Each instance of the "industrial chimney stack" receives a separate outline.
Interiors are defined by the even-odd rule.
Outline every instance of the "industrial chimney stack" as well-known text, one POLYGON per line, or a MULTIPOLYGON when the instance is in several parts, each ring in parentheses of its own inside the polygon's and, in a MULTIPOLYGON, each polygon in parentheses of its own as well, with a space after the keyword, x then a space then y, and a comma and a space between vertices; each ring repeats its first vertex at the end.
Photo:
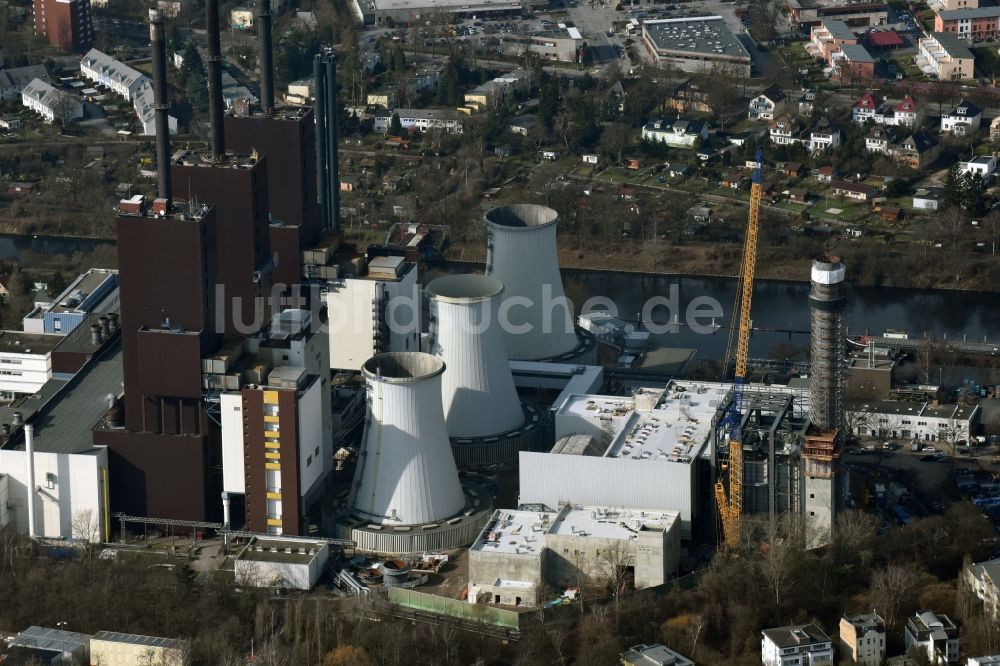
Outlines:
POLYGON ((206 0, 206 27, 208 39, 208 54, 207 59, 209 98, 209 109, 211 129, 211 159, 217 163, 225 157, 225 145, 221 72, 222 64, 219 21, 218 0, 206 0))
POLYGON ((339 198, 340 185, 339 176, 337 112, 336 56, 329 48, 315 57, 314 64, 314 85, 316 124, 316 143, 319 201, 322 208, 323 226, 328 231, 339 231, 339 217, 340 213, 339 198))
POLYGON ((274 111, 273 58, 272 35, 272 22, 270 0, 257 0, 257 23, 259 56, 258 61, 260 84, 260 102, 262 111, 265 116, 272 116, 274 111))
POLYGON ((155 123, 157 154, 158 192, 159 198, 164 199, 169 209, 172 202, 169 133, 169 101, 167 91, 165 28, 164 14, 159 10, 151 9, 149 13, 150 25, 150 39, 152 47, 155 123))
POLYGON ((831 431, 842 428, 844 413, 844 383, 846 375, 845 342, 846 331, 845 322, 845 269, 838 257, 821 257, 813 261, 811 273, 810 308, 810 361, 811 365, 810 380, 811 401, 810 418, 813 424, 822 430, 831 431))

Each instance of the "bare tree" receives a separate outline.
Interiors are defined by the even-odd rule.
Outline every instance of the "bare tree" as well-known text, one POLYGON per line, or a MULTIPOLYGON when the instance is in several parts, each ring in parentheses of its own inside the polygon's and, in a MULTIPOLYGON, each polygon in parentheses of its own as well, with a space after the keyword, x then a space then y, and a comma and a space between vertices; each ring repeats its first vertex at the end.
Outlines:
POLYGON ((632 136, 632 131, 628 126, 623 123, 614 122, 605 127, 601 140, 601 147, 603 152, 616 158, 616 164, 620 165, 622 161, 624 152, 631 142, 632 136))
POLYGON ((91 509, 82 509, 71 515, 71 534, 74 539, 82 542, 86 556, 91 557, 96 551, 97 547, 101 541, 100 526, 100 522, 95 511, 91 509))
POLYGON ((900 614, 903 608, 915 594, 920 577, 918 570, 911 566, 906 566, 893 563, 873 574, 870 588, 874 607, 885 619, 887 628, 891 633, 901 619, 900 614))
POLYGON ((763 526, 763 542, 759 550, 761 557, 759 563, 760 572, 774 597, 775 605, 780 607, 785 594, 789 589, 794 576, 794 567, 804 553, 802 529, 792 521, 791 517, 786 515, 774 521, 762 521, 758 524, 763 526))
POLYGON ((615 602, 615 608, 617 613, 620 603, 620 597, 624 592, 634 565, 634 555, 626 542, 617 540, 599 551, 596 566, 600 574, 606 581, 615 602))

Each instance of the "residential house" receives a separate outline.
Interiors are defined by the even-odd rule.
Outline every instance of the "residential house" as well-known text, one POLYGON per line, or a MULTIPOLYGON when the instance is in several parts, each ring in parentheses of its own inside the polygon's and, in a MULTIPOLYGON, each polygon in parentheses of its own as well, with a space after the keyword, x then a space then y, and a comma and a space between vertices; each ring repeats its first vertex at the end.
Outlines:
POLYGON ((916 131, 897 145, 894 151, 894 155, 897 162, 913 169, 918 170, 934 162, 940 154, 941 146, 935 137, 925 131, 916 131))
POLYGON ((665 170, 670 177, 681 177, 687 175, 692 171, 688 164, 677 162, 670 162, 665 168, 665 170))
POLYGON ((836 171, 834 167, 829 165, 818 167, 816 175, 817 181, 823 183, 831 183, 834 179, 836 175, 836 171))
POLYGON ((666 102, 666 106, 680 114, 696 112, 701 113, 712 113, 708 93, 700 89, 696 82, 687 79, 674 86, 666 102))
POLYGON ((401 126, 404 130, 413 129, 420 132, 424 132, 434 129, 440 129, 449 134, 463 134, 465 115, 452 109, 408 109, 400 108, 392 112, 383 110, 376 114, 373 129, 377 132, 387 133, 391 127, 393 114, 397 115, 401 126))
POLYGON ((620 654, 620 665, 625 666, 695 666, 695 662, 683 656, 677 652, 661 644, 641 644, 630 648, 626 651, 620 654))
POLYGON ((882 103, 882 99, 875 93, 868 91, 860 98, 855 102, 852 108, 852 113, 853 123, 862 124, 870 120, 874 120, 877 113, 882 103))
POLYGON ((636 158, 625 158, 625 167, 630 170, 636 171, 641 168, 641 161, 636 158))
POLYGON ((995 173, 997 168, 997 158, 991 154, 987 156, 976 156, 968 161, 959 162, 959 172, 962 174, 975 174, 984 182, 989 182, 995 173))
POLYGON ((995 142, 1000 140, 1000 116, 996 116, 991 122, 990 127, 990 140, 995 142))
POLYGON ((60 121, 63 125, 83 117, 83 107, 80 101, 67 93, 58 90, 41 79, 35 79, 22 90, 22 105, 27 108, 41 115, 47 122, 60 121))
POLYGON ((943 192, 942 188, 933 187, 921 188, 917 189, 913 196, 912 203, 913 208, 919 210, 938 210, 940 205, 940 200, 943 192))
POLYGON ((833 664, 833 649, 831 640, 820 627, 814 624, 791 626, 764 630, 762 636, 761 658, 763 666, 820 666, 833 664))
POLYGON ((809 150, 814 153, 826 150, 832 150, 841 145, 841 132, 839 127, 830 123, 826 118, 822 118, 810 131, 810 136, 808 144, 809 150))
POLYGON ((811 116, 814 112, 816 97, 816 93, 813 91, 805 91, 797 100, 798 113, 802 116, 811 116))
POLYGON ((340 178, 340 191, 357 191, 360 187, 360 179, 358 176, 350 175, 342 175, 340 178))
POLYGON ((848 657, 858 666, 880 666, 886 655, 886 626, 884 620, 876 613, 847 615, 841 618, 839 626, 839 641, 841 649, 842 657, 848 657))
POLYGON ((940 129, 942 133, 951 133, 957 136, 965 136, 973 133, 979 129, 982 118, 982 110, 973 103, 963 99, 954 109, 941 117, 940 129))
POLYGON ((738 171, 732 171, 725 173, 720 184, 724 188, 736 190, 742 188, 747 181, 746 175, 738 171))
POLYGON ((865 148, 868 153, 879 153, 884 155, 891 156, 894 148, 899 139, 899 136, 894 128, 880 125, 873 125, 865 138, 865 148))
POLYGON ((901 101, 893 107, 893 124, 897 126, 904 126, 913 127, 917 124, 918 114, 916 101, 909 95, 905 95, 902 101, 901 101))
POLYGON ((1000 558, 980 563, 973 564, 965 570, 964 574, 972 590, 983 604, 987 617, 992 617, 995 622, 1000 622, 1000 558))
POLYGON ((6 131, 10 131, 18 129, 21 127, 21 120, 17 116, 6 114, 1 116, 0 117, 0 128, 6 131))
POLYGON ((598 164, 599 156, 595 154, 583 154, 582 157, 582 162, 585 164, 590 164, 594 165, 598 164))
POLYGON ((772 122, 769 127, 770 142, 775 145, 792 145, 800 142, 802 129, 800 123, 795 119, 784 114, 772 122))
POLYGON ((840 53, 834 56, 838 75, 841 80, 869 80, 874 78, 875 60, 862 44, 846 44, 841 47, 840 53))
POLYGON ((793 188, 788 191, 788 197, 790 202, 800 204, 806 204, 808 201, 809 195, 807 190, 802 188, 793 188))
POLYGON ((36 184, 28 182, 13 181, 8 184, 8 193, 19 196, 26 196, 35 192, 36 190, 36 184))
POLYGON ((748 116, 751 120, 763 120, 772 121, 780 115, 784 113, 787 96, 781 90, 778 86, 772 85, 761 92, 749 101, 748 116))
POLYGON ((527 137, 539 126, 540 122, 538 116, 531 114, 526 114, 515 118, 509 121, 508 128, 511 132, 518 135, 527 137))
POLYGON ((894 206, 888 206, 882 205, 878 212, 881 219, 888 222, 899 222, 903 217, 903 211, 900 207, 894 206))
POLYGON ((116 94, 122 97, 127 101, 131 101, 141 88, 149 83, 150 79, 143 73, 125 64, 97 49, 91 49, 83 57, 80 62, 80 72, 83 77, 111 90, 116 94))
POLYGON ((642 140, 664 143, 671 147, 684 148, 693 148, 697 142, 707 140, 708 136, 708 125, 704 121, 693 119, 689 120, 678 118, 673 120, 667 119, 649 119, 642 130, 642 140))
POLYGON ((46 67, 42 65, 29 65, 24 67, 0 69, 0 102, 19 99, 25 86, 35 79, 39 79, 47 83, 51 83, 46 67))
POLYGON ((938 665, 959 663, 959 630, 951 619, 946 615, 938 615, 930 610, 921 610, 907 620, 904 637, 907 650, 915 647, 925 651, 931 664, 938 665))
POLYGON ((866 184, 840 180, 841 181, 835 181, 831 184, 834 196, 840 196, 857 201, 868 202, 877 194, 877 188, 866 184))
POLYGON ((777 169, 779 173, 790 178, 798 178, 802 176, 804 172, 804 168, 802 164, 797 162, 787 162, 779 164, 777 169))

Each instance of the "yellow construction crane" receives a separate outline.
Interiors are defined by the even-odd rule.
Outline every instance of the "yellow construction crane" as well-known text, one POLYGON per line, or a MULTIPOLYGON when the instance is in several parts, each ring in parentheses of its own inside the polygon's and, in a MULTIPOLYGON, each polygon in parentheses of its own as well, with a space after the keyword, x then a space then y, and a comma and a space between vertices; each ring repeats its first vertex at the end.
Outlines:
POLYGON ((743 254, 737 300, 739 316, 739 327, 731 327, 726 359, 726 368, 731 357, 734 331, 736 336, 735 371, 730 404, 720 423, 720 431, 723 440, 728 442, 728 460, 721 461, 715 486, 715 494, 725 543, 728 548, 734 549, 738 547, 741 529, 742 504, 743 452, 740 426, 743 412, 744 387, 747 382, 747 372, 751 318, 751 309, 757 249, 760 204, 762 199, 762 151, 759 147, 756 152, 756 163, 753 175, 746 237, 743 254), (728 497, 726 489, 722 471, 728 471, 728 497))

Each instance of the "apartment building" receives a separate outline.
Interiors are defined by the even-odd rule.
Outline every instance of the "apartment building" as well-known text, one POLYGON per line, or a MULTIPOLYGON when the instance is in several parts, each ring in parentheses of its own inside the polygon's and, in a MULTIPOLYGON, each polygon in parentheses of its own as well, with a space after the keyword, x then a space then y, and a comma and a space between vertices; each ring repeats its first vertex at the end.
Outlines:
POLYGON ((832 641, 821 628, 814 624, 809 624, 768 629, 763 631, 761 658, 763 666, 821 666, 834 664, 834 655, 832 641))
POLYGON ((974 76, 975 57, 968 48, 955 34, 946 32, 937 32, 918 40, 918 53, 915 60, 917 64, 924 73, 940 80, 971 80, 974 76))
POLYGON ((58 121, 64 124, 83 117, 83 106, 77 99, 66 93, 58 90, 51 85, 40 79, 35 79, 22 89, 22 105, 30 110, 39 114, 48 122, 58 121))
POLYGON ((857 666, 881 666, 886 655, 886 628, 884 620, 876 612, 867 614, 848 615, 841 618, 839 626, 839 640, 842 657, 850 657, 857 666))
POLYGON ((935 666, 959 663, 959 630, 951 619, 946 615, 939 615, 930 610, 921 610, 907 620, 904 637, 907 650, 917 648, 926 652, 929 662, 935 666))
POLYGON ((413 129, 420 132, 425 132, 435 129, 440 129, 449 134, 463 134, 466 115, 453 110, 423 109, 410 109, 398 108, 394 112, 386 111, 381 111, 375 116, 373 129, 377 132, 387 133, 391 127, 393 114, 397 115, 402 129, 413 129))
POLYGON ((990 6, 986 7, 966 8, 941 11, 935 16, 934 33, 950 33, 967 42, 977 42, 995 39, 1000 35, 1000 6, 990 6))
POLYGON ((992 616, 996 621, 1000 621, 1000 558, 975 564, 965 570, 964 574, 971 588, 982 603, 988 615, 992 616))
POLYGON ((93 42, 94 34, 90 0, 33 0, 33 13, 35 34, 48 40, 50 44, 61 50, 71 52, 80 52, 89 48, 93 42))

